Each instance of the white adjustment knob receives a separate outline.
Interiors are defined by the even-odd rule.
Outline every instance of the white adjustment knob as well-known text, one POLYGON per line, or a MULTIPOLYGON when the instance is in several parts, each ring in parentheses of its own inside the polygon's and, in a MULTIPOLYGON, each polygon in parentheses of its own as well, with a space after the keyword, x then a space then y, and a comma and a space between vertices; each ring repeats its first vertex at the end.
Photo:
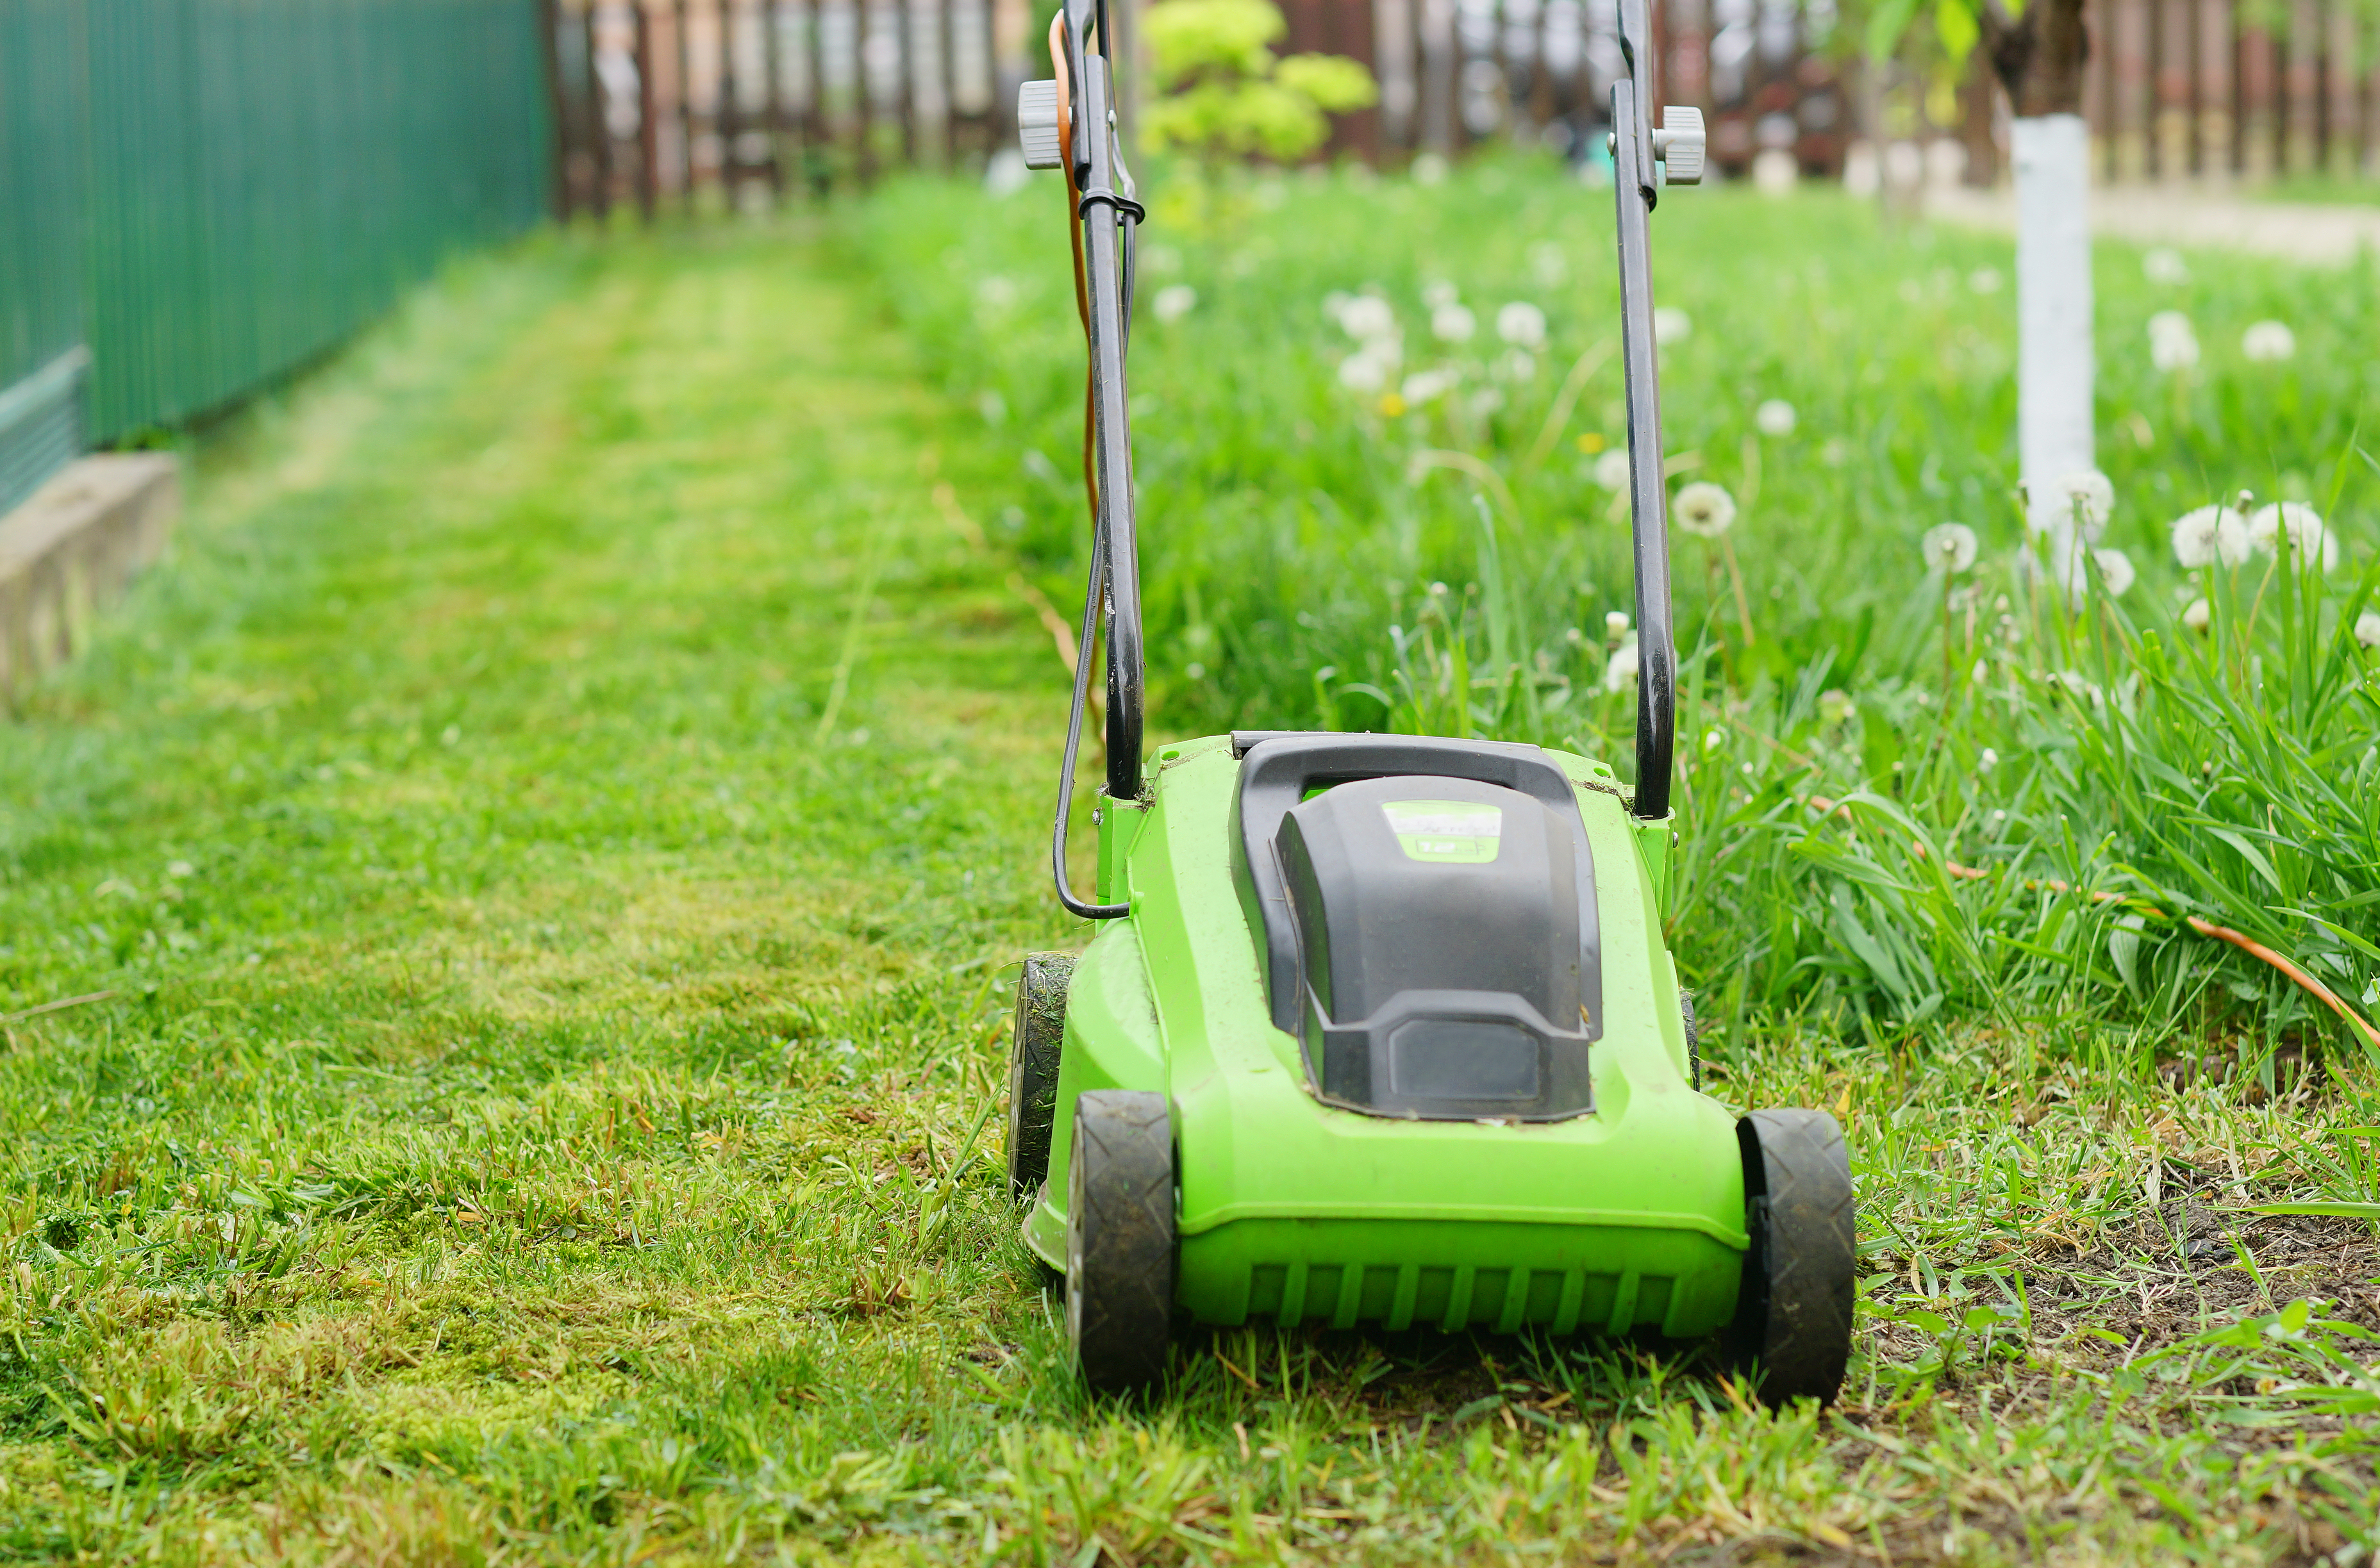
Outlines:
POLYGON ((1663 163, 1664 185, 1697 185, 1703 180, 1706 142, 1704 118, 1699 109, 1670 104, 1663 109, 1664 127, 1653 132, 1654 156, 1663 163))
POLYGON ((1029 169, 1058 169, 1063 163, 1058 110, 1057 83, 1054 79, 1026 80, 1019 87, 1017 104, 1018 136, 1025 163, 1029 169))

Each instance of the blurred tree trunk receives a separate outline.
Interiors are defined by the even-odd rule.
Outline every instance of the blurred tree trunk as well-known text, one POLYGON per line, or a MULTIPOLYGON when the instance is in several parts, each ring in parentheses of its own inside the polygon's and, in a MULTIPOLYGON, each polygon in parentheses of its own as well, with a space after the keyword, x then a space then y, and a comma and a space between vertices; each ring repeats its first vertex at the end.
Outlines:
POLYGON ((2088 41, 2082 0, 2033 0, 2012 19, 1998 0, 1985 0, 1979 18, 1986 54, 2012 105, 2011 160, 2018 212, 2020 470, 2028 499, 2028 520, 2035 532, 2055 532, 2064 521, 2058 480, 2095 468, 2092 278, 2087 208, 2090 140, 2081 111, 2088 41))

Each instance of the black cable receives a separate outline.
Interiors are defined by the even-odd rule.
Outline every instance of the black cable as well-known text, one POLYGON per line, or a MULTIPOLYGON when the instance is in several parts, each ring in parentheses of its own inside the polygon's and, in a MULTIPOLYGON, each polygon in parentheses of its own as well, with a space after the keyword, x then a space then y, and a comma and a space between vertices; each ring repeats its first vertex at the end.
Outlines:
POLYGON ((1089 575, 1080 636, 1077 646, 1070 716, 1062 766, 1061 784, 1053 828, 1052 869, 1058 896, 1066 910, 1087 920, 1122 918, 1130 913, 1130 904, 1099 905, 1078 900, 1070 888, 1065 862, 1071 810, 1071 800, 1088 688, 1088 671, 1100 603, 1104 600, 1105 540, 1095 525, 1089 575))

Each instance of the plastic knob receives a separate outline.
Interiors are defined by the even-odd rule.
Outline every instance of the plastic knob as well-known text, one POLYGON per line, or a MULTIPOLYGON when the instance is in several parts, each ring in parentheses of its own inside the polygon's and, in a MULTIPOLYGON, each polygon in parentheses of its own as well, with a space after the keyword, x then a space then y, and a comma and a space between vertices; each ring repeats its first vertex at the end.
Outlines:
POLYGON ((1663 163, 1663 183, 1667 185, 1696 185, 1702 182, 1705 168, 1706 142, 1704 118, 1699 109, 1670 104, 1663 110, 1664 127, 1653 133, 1655 156, 1663 163))
POLYGON ((1057 97, 1057 82, 1053 79, 1026 80, 1019 86, 1017 104, 1018 139, 1026 164, 1030 169, 1056 169, 1063 166, 1057 97))

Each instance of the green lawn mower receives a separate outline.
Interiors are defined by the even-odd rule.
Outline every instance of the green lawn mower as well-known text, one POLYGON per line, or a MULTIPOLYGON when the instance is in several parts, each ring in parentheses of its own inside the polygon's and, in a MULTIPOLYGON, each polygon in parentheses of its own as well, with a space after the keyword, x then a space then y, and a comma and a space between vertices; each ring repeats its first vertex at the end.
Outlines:
POLYGON ((1244 732, 1161 746, 1144 766, 1144 672, 1125 378, 1138 207, 1114 132, 1106 0, 1066 0, 1050 37, 1057 79, 1026 84, 1018 115, 1027 164, 1063 169, 1073 201, 1077 296, 1089 346, 1085 475, 1095 519, 1091 567, 1051 850, 1060 899, 1102 927, 1082 954, 1028 956, 1017 995, 1007 1135, 1009 1175, 1031 1252, 1063 1277, 1067 1333, 1083 1379, 1102 1392, 1146 1388, 1163 1378, 1177 1325, 1273 1324, 1699 1337, 1722 1333, 1767 1401, 1834 1397, 1847 1364, 1853 1299, 1854 1209, 1845 1144, 1822 1111, 1769 1110, 1737 1118, 1700 1091, 1691 1008, 1664 941, 1661 914, 1670 853, 1674 658, 1646 228, 1660 186, 1700 179, 1700 116, 1673 107, 1656 131, 1645 106, 1645 0, 1622 0, 1622 43, 1632 67, 1611 92, 1640 661, 1635 788, 1599 760, 1525 745, 1375 734, 1244 732), (1107 772, 1098 820, 1097 903, 1070 891, 1064 854, 1094 636, 1105 635, 1107 772))

